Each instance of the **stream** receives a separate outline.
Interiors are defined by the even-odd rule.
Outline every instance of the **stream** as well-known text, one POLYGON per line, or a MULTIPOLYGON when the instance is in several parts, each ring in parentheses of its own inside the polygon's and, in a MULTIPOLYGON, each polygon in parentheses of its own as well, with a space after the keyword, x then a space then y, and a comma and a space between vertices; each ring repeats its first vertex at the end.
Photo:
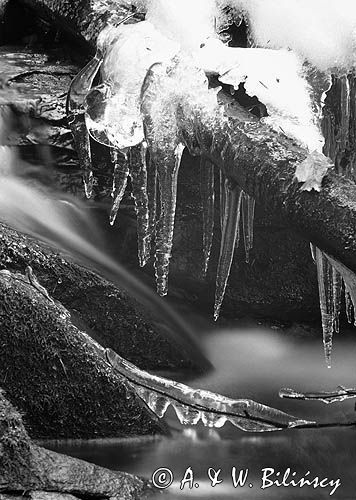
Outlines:
MULTIPOLYGON (((280 479, 289 467, 296 481, 305 477, 311 480, 317 477, 332 480, 340 479, 341 484, 332 495, 336 499, 349 500, 355 498, 356 446, 355 427, 335 427, 316 429, 296 429, 262 434, 244 433, 228 423, 221 429, 208 429, 201 426, 186 427, 179 424, 171 408, 165 416, 172 429, 171 437, 126 440, 60 441, 43 443, 48 447, 56 451, 84 459, 114 470, 121 470, 150 479, 158 468, 170 468, 174 477, 173 483, 166 491, 167 498, 226 499, 240 498, 267 499, 328 498, 333 488, 329 486, 324 488, 272 486, 262 489, 262 468, 272 468, 281 474, 274 479, 280 479), (232 467, 238 471, 249 469, 247 483, 242 487, 233 488, 232 479, 232 467), (181 482, 189 466, 193 469, 195 487, 191 489, 188 481, 180 491, 181 482), (208 473, 208 468, 222 469, 218 479, 223 481, 212 488, 208 473)), ((251 320, 241 320, 223 328, 208 329, 201 335, 205 350, 215 369, 204 377, 187 379, 183 374, 167 375, 197 388, 209 389, 235 398, 246 397, 285 411, 293 415, 323 423, 356 421, 355 400, 328 405, 315 401, 296 401, 278 398, 280 387, 289 387, 300 390, 334 390, 340 384, 350 388, 356 385, 355 367, 356 347, 354 332, 346 331, 335 340, 332 369, 326 368, 320 336, 298 325, 284 330, 274 326, 266 326, 251 320)), ((204 321, 200 318, 200 329, 204 321)))

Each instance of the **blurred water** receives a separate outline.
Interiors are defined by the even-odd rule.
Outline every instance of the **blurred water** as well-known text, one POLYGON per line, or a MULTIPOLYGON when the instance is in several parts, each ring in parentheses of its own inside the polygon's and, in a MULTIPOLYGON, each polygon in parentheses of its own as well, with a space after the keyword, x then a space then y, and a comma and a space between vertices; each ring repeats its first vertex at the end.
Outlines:
MULTIPOLYGON (((297 473, 296 478, 301 479, 309 470, 311 479, 316 477, 341 480, 341 486, 333 493, 333 498, 349 500, 355 499, 356 447, 356 428, 297 429, 264 434, 251 434, 240 431, 229 424, 218 430, 209 430, 200 426, 187 428, 179 424, 171 412, 166 415, 173 429, 172 437, 128 441, 112 440, 50 443, 52 448, 116 470, 122 470, 150 478, 155 470, 164 467, 173 471, 175 482, 166 491, 167 498, 222 499, 244 498, 263 499, 328 499, 332 488, 292 487, 272 487, 261 490, 261 470, 269 466, 282 474, 288 467, 297 473), (233 488, 231 474, 232 467, 249 470, 248 483, 243 487, 233 488), (179 490, 179 485, 188 466, 193 468, 194 482, 199 484, 199 488, 179 490), (221 470, 222 483, 212 488, 207 472, 210 467, 221 470)), ((321 340, 299 330, 290 333, 256 325, 247 326, 240 323, 229 329, 212 331, 205 336, 205 350, 216 369, 207 376, 188 381, 190 385, 219 392, 232 397, 248 397, 303 418, 311 418, 321 422, 337 422, 356 421, 353 400, 328 406, 318 402, 306 402, 281 399, 277 395, 280 387, 291 387, 303 390, 331 390, 342 384, 348 387, 356 387, 356 338, 347 334, 336 339, 332 370, 328 370, 325 365, 321 340)))

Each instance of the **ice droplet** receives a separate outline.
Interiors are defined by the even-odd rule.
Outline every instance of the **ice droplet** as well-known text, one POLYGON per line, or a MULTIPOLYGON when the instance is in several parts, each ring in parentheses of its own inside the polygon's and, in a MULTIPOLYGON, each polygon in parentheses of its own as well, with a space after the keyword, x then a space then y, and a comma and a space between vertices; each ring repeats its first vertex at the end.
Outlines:
POLYGON ((181 424, 186 425, 196 425, 199 421, 201 417, 201 412, 198 410, 193 409, 188 406, 175 402, 172 402, 173 406, 176 413, 177 417, 181 424))
POLYGON ((209 412, 202 412, 201 417, 202 423, 203 421, 204 426, 208 427, 212 427, 219 428, 223 427, 227 420, 227 417, 224 415, 220 415, 209 412))
POLYGON ((151 392, 149 396, 148 401, 147 403, 150 408, 159 418, 163 418, 170 404, 170 401, 166 398, 162 396, 160 396, 156 393, 155 392, 151 392))

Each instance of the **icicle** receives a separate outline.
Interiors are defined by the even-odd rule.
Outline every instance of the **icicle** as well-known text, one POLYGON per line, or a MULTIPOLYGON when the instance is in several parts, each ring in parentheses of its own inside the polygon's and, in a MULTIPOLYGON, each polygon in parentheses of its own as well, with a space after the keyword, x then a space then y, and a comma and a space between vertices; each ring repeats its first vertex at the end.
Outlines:
POLYGON ((69 126, 71 130, 81 167, 83 170, 83 178, 85 194, 88 199, 92 196, 94 180, 92 168, 91 152, 89 135, 86 127, 84 115, 84 104, 86 96, 90 89, 94 79, 103 61, 103 52, 99 48, 95 56, 78 74, 72 81, 67 97, 67 117, 69 126))
POLYGON ((310 243, 310 250, 312 258, 315 264, 316 260, 316 246, 312 243, 310 243))
POLYGON ((209 263, 213 239, 214 223, 214 202, 215 198, 214 187, 214 166, 210 161, 205 159, 202 156, 200 163, 200 182, 201 198, 203 210, 203 253, 204 257, 203 268, 203 275, 205 276, 207 272, 209 263))
POLYGON ((128 150, 120 151, 112 148, 110 151, 113 164, 114 164, 113 183, 112 193, 113 203, 110 215, 110 224, 114 225, 117 215, 120 204, 126 189, 129 172, 128 150))
POLYGON ((156 241, 155 264, 157 287, 157 291, 160 296, 165 296, 168 292, 168 283, 169 263, 171 255, 173 240, 174 225, 176 206, 177 187, 178 173, 185 145, 180 144, 176 147, 175 154, 175 158, 168 160, 166 164, 162 164, 162 161, 158 166, 158 174, 160 189, 161 210, 159 221, 157 226, 156 241))
POLYGON ((345 401, 346 399, 356 398, 356 389, 348 389, 344 387, 340 386, 337 391, 329 392, 324 391, 316 392, 308 392, 304 393, 287 388, 284 388, 279 391, 279 396, 282 398, 304 400, 316 400, 328 404, 345 401))
POLYGON ((220 183, 220 224, 221 232, 223 231, 223 227, 225 210, 225 184, 226 178, 222 170, 221 169, 219 173, 220 183))
POLYGON ((217 415, 213 413, 206 412, 202 412, 201 417, 202 422, 204 426, 209 427, 211 427, 220 428, 224 426, 227 420, 227 416, 223 415, 217 415))
POLYGON ((181 424, 186 425, 196 425, 199 421, 201 417, 201 413, 199 410, 195 410, 191 408, 188 406, 175 402, 173 402, 173 407, 176 413, 177 417, 181 424))
POLYGON ((149 220, 149 230, 151 241, 155 237, 156 225, 157 199, 157 169, 155 164, 151 158, 149 149, 146 153, 147 167, 147 190, 148 198, 149 220))
POLYGON ((126 381, 155 413, 160 417, 164 415, 169 405, 173 406, 180 422, 185 425, 195 425, 201 420, 204 425, 217 428, 221 427, 228 421, 244 431, 261 432, 308 425, 313 423, 297 418, 275 409, 247 399, 232 399, 222 395, 208 391, 190 388, 189 386, 145 372, 121 357, 110 349, 105 349, 105 355, 108 362, 126 381))
MULTIPOLYGON (((354 323, 356 327, 356 319, 355 315, 356 305, 356 277, 355 273, 351 271, 345 266, 341 263, 334 259, 329 255, 325 254, 325 256, 333 268, 340 276, 336 279, 344 282, 345 290, 345 299, 346 311, 347 317, 349 322, 352 323, 352 316, 354 313, 354 323)), ((341 298, 341 288, 339 294, 341 298)))
POLYGON ((231 184, 229 180, 225 180, 225 207, 220 253, 217 272, 214 314, 215 321, 218 319, 225 292, 234 254, 234 250, 239 237, 239 226, 241 211, 241 203, 242 193, 239 187, 231 184))
POLYGON ((323 338, 325 358, 328 368, 331 368, 331 361, 332 345, 334 329, 334 307, 333 284, 333 270, 331 265, 322 251, 318 248, 316 248, 316 258, 319 293, 320 305, 322 322, 323 338))
POLYGON ((342 289, 343 283, 342 278, 339 272, 332 266, 332 274, 333 296, 333 325, 335 333, 339 333, 339 318, 341 307, 341 303, 342 289))
POLYGON ((149 229, 149 210, 147 188, 147 166, 146 162, 147 144, 145 141, 139 146, 130 149, 130 170, 132 183, 133 193, 135 201, 137 220, 138 248, 138 257, 140 267, 144 267, 147 263, 150 257, 151 241, 151 235, 149 229))
POLYGON ((246 259, 246 263, 249 263, 250 256, 250 252, 253 248, 254 230, 254 222, 255 202, 254 198, 250 197, 248 194, 243 192, 242 199, 242 209, 243 227, 244 243, 246 259))
POLYGON ((349 289, 345 283, 345 305, 347 318, 349 323, 352 324, 353 312, 354 314, 353 306, 351 298, 351 294, 349 289))
POLYGON ((170 404, 170 403, 167 399, 163 397, 158 395, 157 393, 151 392, 147 403, 150 408, 159 418, 163 418, 170 404))

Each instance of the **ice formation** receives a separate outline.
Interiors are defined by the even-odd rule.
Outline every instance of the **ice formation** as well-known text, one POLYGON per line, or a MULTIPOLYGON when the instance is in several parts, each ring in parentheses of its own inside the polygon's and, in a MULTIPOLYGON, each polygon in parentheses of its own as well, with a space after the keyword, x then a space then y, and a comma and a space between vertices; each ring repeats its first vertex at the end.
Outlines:
POLYGON ((210 161, 204 158, 201 158, 200 169, 200 176, 201 198, 203 213, 203 275, 205 276, 207 272, 209 263, 213 239, 214 227, 215 203, 215 189, 214 166, 210 161))
POLYGON ((304 400, 316 400, 324 403, 329 404, 337 402, 342 402, 346 400, 356 398, 356 389, 348 389, 340 385, 337 390, 328 392, 327 391, 313 392, 304 392, 295 391, 294 389, 286 388, 280 390, 279 395, 282 398, 304 400))
POLYGON ((256 432, 273 431, 301 426, 312 425, 313 423, 292 416, 248 399, 240 399, 236 400, 208 391, 197 389, 193 389, 186 385, 167 379, 149 374, 139 369, 134 365, 122 358, 110 349, 106 349, 106 358, 110 365, 131 384, 134 390, 140 397, 158 417, 162 418, 170 405, 173 407, 180 422, 185 425, 196 425, 201 421, 204 426, 220 428, 227 422, 245 431, 256 432))
POLYGON ((241 211, 242 191, 236 184, 234 185, 226 178, 223 186, 224 192, 224 210, 222 228, 221 246, 217 272, 214 312, 214 320, 218 319, 225 292, 233 258, 235 248, 238 243, 240 235, 240 221, 241 211))
POLYGON ((253 247, 254 235, 254 220, 255 206, 255 202, 254 198, 243 192, 242 199, 242 210, 243 228, 243 232, 245 252, 246 263, 249 264, 250 260, 250 253, 253 247))
MULTIPOLYGON (((207 75, 214 75, 233 92, 242 85, 249 96, 255 96, 268 110, 262 121, 279 132, 292 138, 309 149, 311 155, 297 168, 296 177, 303 184, 302 189, 320 190, 322 179, 331 164, 321 155, 323 140, 303 62, 307 60, 323 71, 335 65, 344 66, 354 63, 350 53, 354 45, 355 8, 346 0, 343 10, 327 5, 311 6, 307 0, 292 0, 287 4, 277 0, 134 0, 136 7, 146 13, 146 21, 133 24, 107 27, 99 36, 97 55, 73 82, 69 96, 69 110, 74 135, 78 138, 78 150, 83 164, 86 196, 90 197, 93 189, 93 177, 90 160, 90 145, 87 130, 95 140, 111 148, 113 161, 113 204, 109 222, 114 222, 130 175, 138 222, 138 252, 140 265, 144 266, 149 259, 153 240, 157 289, 160 295, 167 295, 169 266, 172 250, 178 174, 184 146, 194 155, 201 154, 200 145, 207 142, 200 137, 199 122, 203 115, 224 120, 224 113, 217 110, 216 89, 208 89, 207 75), (234 8, 235 19, 242 15, 248 20, 252 48, 228 48, 217 36, 216 27, 225 23, 223 8, 227 5, 234 8), (90 90, 96 72, 101 65, 101 84, 90 90), (342 34, 329 20, 333 18, 345 21, 342 34), (82 125, 84 107, 86 127, 82 125), (313 30, 313 44, 308 38, 313 30), (320 39, 315 40, 315 32, 320 33, 320 39)), ((229 275, 235 247, 238 242, 241 218, 246 258, 248 263, 253 241, 254 200, 229 182, 221 171, 220 194, 221 244, 216 284, 215 319, 219 314, 229 275)), ((337 330, 341 291, 340 276, 327 267, 331 265, 318 254, 320 286, 322 298, 324 337, 328 361, 332 335, 327 318, 332 315, 333 328, 337 330), (329 276, 333 276, 332 289, 333 305, 327 304, 329 289, 325 284, 329 276)), ((207 154, 202 158, 200 172, 203 213, 203 275, 207 272, 213 239, 215 195, 214 168, 207 154)), ((333 148, 344 148, 351 111, 350 80, 343 78, 344 103, 340 135, 335 144, 324 151, 334 161, 333 148)), ((103 12, 105 0, 93 0, 98 11, 103 12)), ((113 23, 114 9, 111 1, 107 5, 113 23)))

